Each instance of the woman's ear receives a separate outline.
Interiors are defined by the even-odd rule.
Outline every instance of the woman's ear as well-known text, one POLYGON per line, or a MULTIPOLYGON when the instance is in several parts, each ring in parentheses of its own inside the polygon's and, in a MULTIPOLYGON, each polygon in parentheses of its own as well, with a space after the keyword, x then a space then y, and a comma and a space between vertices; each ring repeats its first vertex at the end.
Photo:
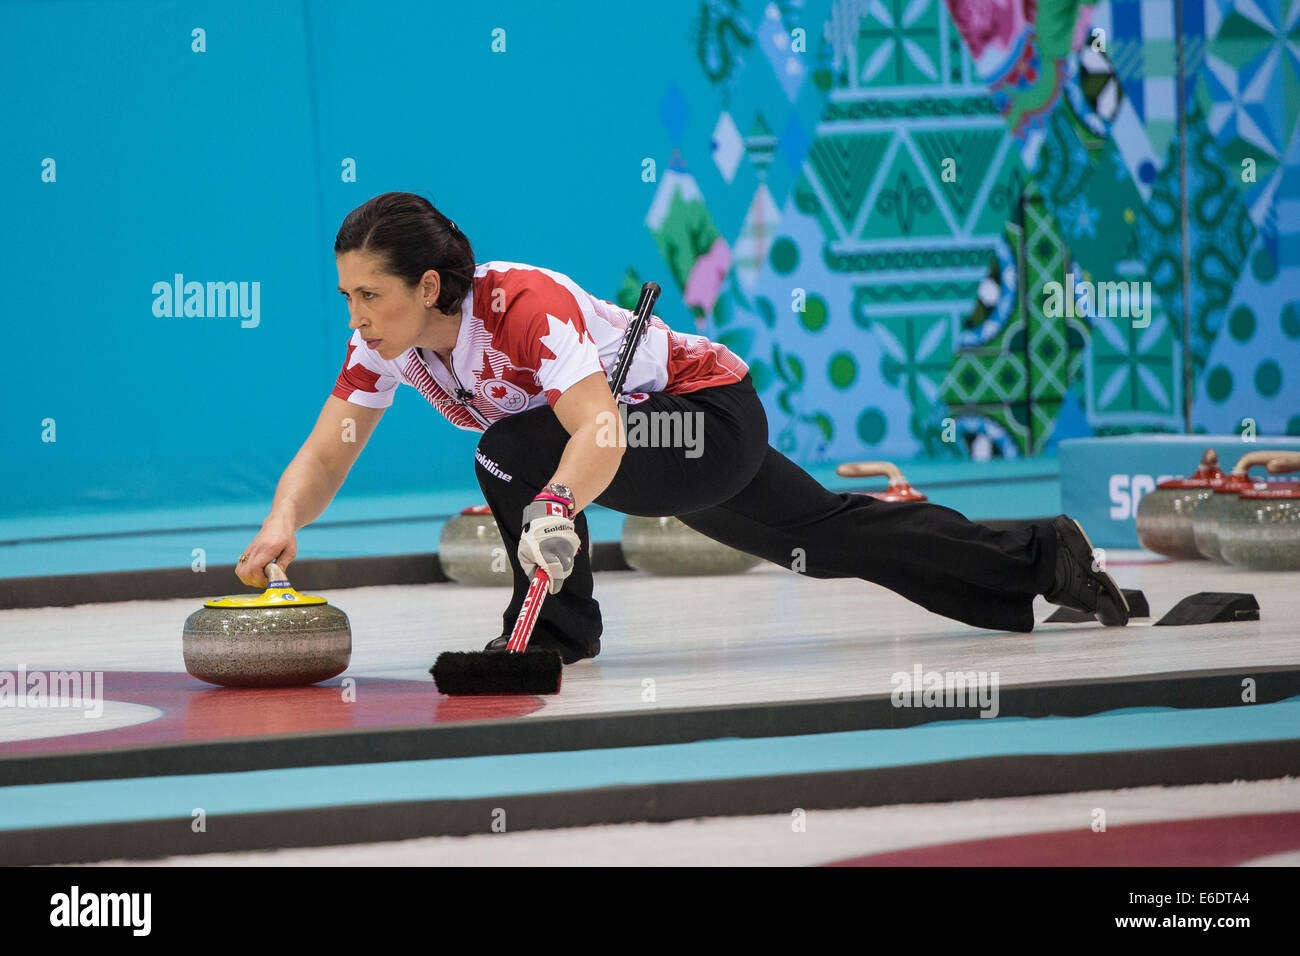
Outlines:
POLYGON ((430 302, 432 305, 436 305, 441 289, 440 274, 435 270, 429 269, 422 278, 421 290, 423 301, 430 302))

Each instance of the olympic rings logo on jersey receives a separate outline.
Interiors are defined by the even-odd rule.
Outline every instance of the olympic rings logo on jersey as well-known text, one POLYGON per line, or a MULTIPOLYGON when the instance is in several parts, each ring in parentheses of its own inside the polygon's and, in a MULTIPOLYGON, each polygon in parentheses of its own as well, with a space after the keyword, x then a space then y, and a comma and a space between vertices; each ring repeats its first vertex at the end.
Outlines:
POLYGON ((508 413, 520 412, 527 407, 529 400, 528 394, 520 387, 510 382, 498 379, 488 379, 478 383, 475 387, 476 392, 486 401, 508 413))

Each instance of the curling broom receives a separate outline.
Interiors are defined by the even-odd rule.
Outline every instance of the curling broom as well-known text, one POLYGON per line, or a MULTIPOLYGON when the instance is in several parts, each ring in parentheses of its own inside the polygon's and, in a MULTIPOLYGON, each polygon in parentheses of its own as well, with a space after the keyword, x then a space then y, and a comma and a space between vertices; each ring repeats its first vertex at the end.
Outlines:
MULTIPOLYGON (((527 646, 548 590, 550 579, 544 567, 539 566, 535 571, 505 651, 443 652, 430 670, 439 692, 450 695, 519 694, 556 694, 560 689, 563 663, 558 652, 548 650, 527 652, 527 646)), ((616 399, 621 393, 637 344, 649 323, 653 307, 660 293, 660 287, 651 281, 643 285, 637 305, 616 357, 614 371, 608 383, 616 399)))

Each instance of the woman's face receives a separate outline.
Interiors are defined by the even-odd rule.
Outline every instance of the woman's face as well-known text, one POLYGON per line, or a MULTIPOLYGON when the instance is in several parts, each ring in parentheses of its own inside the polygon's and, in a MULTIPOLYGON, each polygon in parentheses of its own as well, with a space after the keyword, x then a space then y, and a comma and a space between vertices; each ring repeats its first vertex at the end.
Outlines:
POLYGON ((385 359, 394 359, 413 346, 428 327, 429 313, 424 307, 424 300, 434 301, 438 293, 436 272, 431 274, 435 284, 426 290, 420 284, 410 290, 398 276, 382 271, 382 259, 374 254, 351 251, 336 257, 340 289, 347 301, 351 317, 349 328, 360 332, 369 346, 385 359))

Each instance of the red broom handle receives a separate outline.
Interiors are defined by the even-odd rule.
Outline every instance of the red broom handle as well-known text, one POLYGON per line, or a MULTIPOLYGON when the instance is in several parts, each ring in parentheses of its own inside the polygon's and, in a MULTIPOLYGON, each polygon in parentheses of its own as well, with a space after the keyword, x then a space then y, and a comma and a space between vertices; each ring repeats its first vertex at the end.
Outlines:
POLYGON ((521 652, 526 650, 543 601, 548 592, 550 577, 545 568, 539 565, 536 569, 506 649, 511 652, 521 652))
MULTIPOLYGON (((657 283, 647 282, 642 287, 638 302, 617 354, 614 372, 609 383, 616 400, 626 379, 639 340, 651 318, 654 305, 661 291, 657 283)), ((550 576, 540 564, 535 571, 507 647, 509 652, 521 652, 525 650, 529 641, 543 601, 548 591, 550 576)))

